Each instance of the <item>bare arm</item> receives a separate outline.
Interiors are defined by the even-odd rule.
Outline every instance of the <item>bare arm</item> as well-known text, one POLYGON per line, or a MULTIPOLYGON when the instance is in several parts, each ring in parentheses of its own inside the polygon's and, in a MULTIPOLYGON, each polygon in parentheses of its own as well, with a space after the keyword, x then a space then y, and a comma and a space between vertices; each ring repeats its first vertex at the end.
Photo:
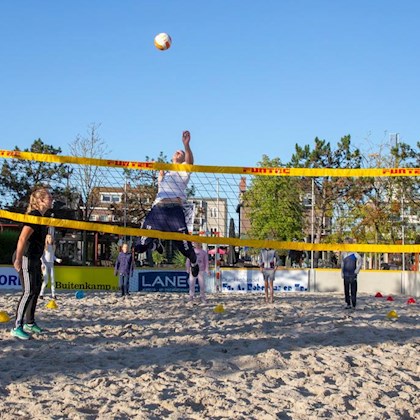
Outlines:
POLYGON ((182 137, 182 141, 184 145, 185 155, 185 163, 190 164, 194 164, 194 159, 192 151, 189 145, 191 139, 190 132, 188 131, 184 131, 182 137))
POLYGON ((158 183, 159 183, 163 180, 165 173, 165 171, 161 170, 159 172, 158 179, 158 183))
POLYGON ((14 262, 14 267, 18 272, 21 270, 22 266, 22 262, 23 252, 29 238, 32 234, 33 233, 33 229, 29 226, 24 226, 19 237, 17 245, 16 254, 16 258, 14 262))

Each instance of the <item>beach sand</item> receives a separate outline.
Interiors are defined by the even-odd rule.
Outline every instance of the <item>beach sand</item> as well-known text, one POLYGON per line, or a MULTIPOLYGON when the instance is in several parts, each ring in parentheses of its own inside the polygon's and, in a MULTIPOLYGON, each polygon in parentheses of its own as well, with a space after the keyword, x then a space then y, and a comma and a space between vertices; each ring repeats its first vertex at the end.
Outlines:
MULTIPOLYGON (((48 299, 38 303, 37 322, 48 331, 27 341, 21 341, 9 336, 13 322, 0 324, 0 418, 5 419, 227 419, 412 419, 420 417, 420 323, 419 303, 407 306, 407 297, 396 296, 394 302, 365 295, 360 295, 356 312, 345 311, 342 293, 278 293, 274 305, 264 304, 262 294, 229 294, 209 295, 208 304, 190 304, 182 294, 133 294, 124 300, 113 293, 89 293, 82 299, 76 299, 73 292, 59 294, 57 311, 45 308, 48 299), (395 310, 400 318, 392 321, 385 316, 391 310, 395 310), (220 303, 224 304, 225 313, 214 313, 213 308, 220 303)), ((20 293, 0 293, 0 311, 6 311, 12 318, 20 293)))

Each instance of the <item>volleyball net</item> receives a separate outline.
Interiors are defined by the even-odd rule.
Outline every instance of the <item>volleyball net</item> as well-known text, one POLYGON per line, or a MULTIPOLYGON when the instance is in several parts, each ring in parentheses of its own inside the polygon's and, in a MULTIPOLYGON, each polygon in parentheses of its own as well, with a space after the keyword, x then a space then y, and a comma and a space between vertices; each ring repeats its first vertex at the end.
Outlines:
POLYGON ((365 253, 420 253, 420 244, 416 244, 416 218, 410 212, 408 195, 418 190, 420 168, 376 168, 352 169, 268 167, 230 167, 195 165, 180 165, 148 161, 144 162, 89 158, 4 150, 0 150, 2 177, 11 181, 0 186, 0 219, 22 223, 43 224, 62 229, 67 233, 84 231, 133 238, 145 236, 167 240, 200 242, 218 251, 232 247, 239 253, 262 248, 272 248, 284 253, 291 250, 303 252, 354 251, 365 253), (189 235, 140 228, 153 203, 157 193, 160 171, 175 171, 191 173, 187 191, 188 200, 184 208, 189 235), (53 217, 36 217, 25 214, 22 204, 25 194, 15 187, 30 172, 33 180, 51 186, 56 204, 53 217), (36 179, 37 170, 40 174, 47 168, 62 176, 51 179, 36 179), (342 243, 346 236, 354 238, 356 243, 342 243), (374 197, 366 191, 376 191, 374 197))

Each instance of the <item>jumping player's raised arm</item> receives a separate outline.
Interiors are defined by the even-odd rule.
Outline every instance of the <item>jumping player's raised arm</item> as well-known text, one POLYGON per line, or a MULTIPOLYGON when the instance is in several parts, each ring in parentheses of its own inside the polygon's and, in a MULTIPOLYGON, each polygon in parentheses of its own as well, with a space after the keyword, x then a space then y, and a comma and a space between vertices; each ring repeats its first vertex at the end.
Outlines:
POLYGON ((189 145, 191 139, 190 132, 188 131, 184 131, 182 137, 182 141, 184 145, 185 155, 185 163, 190 164, 194 164, 194 159, 192 151, 189 145))

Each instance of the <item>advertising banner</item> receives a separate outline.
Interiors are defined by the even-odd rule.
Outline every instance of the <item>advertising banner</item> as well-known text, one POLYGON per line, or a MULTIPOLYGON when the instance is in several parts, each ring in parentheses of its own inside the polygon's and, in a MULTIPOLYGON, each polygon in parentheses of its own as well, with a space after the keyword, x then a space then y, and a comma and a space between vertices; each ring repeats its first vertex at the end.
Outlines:
MULTIPOLYGON (((181 292, 185 293, 189 292, 188 275, 185 271, 156 271, 136 270, 134 277, 137 281, 137 291, 144 292, 181 292)), ((133 280, 133 287, 135 287, 134 282, 133 280)))
MULTIPOLYGON (((223 269, 221 273, 222 283, 222 292, 259 292, 264 291, 264 282, 262 274, 259 270, 241 270, 233 269, 231 270, 223 269)), ((297 270, 295 271, 277 270, 273 286, 275 291, 286 292, 302 292, 308 290, 308 270, 297 270)))
MULTIPOLYGON (((66 267, 55 265, 55 276, 56 290, 87 290, 110 291, 118 290, 118 277, 114 276, 113 268, 97 267, 90 267, 70 266, 66 267)), ((0 291, 14 289, 22 290, 21 285, 17 271, 11 266, 0 266, 0 291)))
POLYGON ((0 266, 0 290, 21 289, 21 285, 19 277, 17 272, 13 267, 9 266, 0 266))

